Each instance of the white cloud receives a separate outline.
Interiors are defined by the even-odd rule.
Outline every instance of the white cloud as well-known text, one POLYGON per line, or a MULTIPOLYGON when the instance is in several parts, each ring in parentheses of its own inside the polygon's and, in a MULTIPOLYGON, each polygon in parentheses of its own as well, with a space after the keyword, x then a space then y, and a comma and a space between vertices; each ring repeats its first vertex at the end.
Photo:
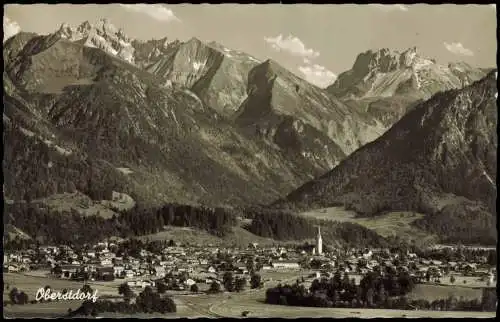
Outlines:
POLYGON ((167 8, 160 4, 119 4, 128 10, 145 14, 156 20, 163 22, 180 21, 180 19, 176 17, 172 10, 167 8))
POLYGON ((444 42, 444 46, 445 46, 447 50, 454 54, 459 55, 468 56, 472 56, 474 55, 473 51, 467 48, 466 48, 460 43, 455 42, 451 43, 444 42))
POLYGON ((299 66, 298 70, 304 75, 306 80, 311 83, 319 87, 324 88, 330 85, 335 81, 337 77, 334 73, 322 66, 315 64, 314 65, 304 66, 299 66))
POLYGON ((281 34, 276 37, 272 38, 273 37, 264 37, 264 40, 269 44, 271 44, 272 48, 278 51, 283 51, 287 52, 292 55, 301 57, 314 58, 319 57, 319 52, 312 49, 307 49, 304 43, 298 38, 290 35, 285 38, 281 34))
POLYGON ((3 42, 4 42, 8 39, 21 31, 21 27, 20 26, 17 22, 13 21, 6 16, 4 16, 3 19, 3 23, 4 35, 3 42))
POLYGON ((392 11, 408 11, 408 6, 401 4, 388 5, 380 4, 375 4, 371 5, 379 9, 387 12, 392 11))

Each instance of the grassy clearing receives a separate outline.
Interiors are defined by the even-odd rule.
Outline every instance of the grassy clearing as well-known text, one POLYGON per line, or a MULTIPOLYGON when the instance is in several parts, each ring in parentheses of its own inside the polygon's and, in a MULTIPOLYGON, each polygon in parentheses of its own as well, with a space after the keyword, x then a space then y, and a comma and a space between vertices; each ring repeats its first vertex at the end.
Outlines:
MULTIPOLYGON (((394 310, 338 308, 320 308, 271 305, 264 303, 266 289, 277 284, 278 279, 291 282, 301 276, 306 276, 313 271, 303 271, 299 272, 287 271, 281 273, 277 272, 270 272, 262 273, 262 277, 273 277, 273 282, 267 283, 264 288, 256 291, 252 290, 238 294, 227 295, 220 297, 218 303, 214 298, 211 302, 216 304, 210 307, 210 312, 223 316, 230 317, 241 317, 242 311, 250 311, 249 317, 280 317, 284 318, 313 317, 347 318, 354 317, 365 318, 388 317, 402 317, 403 315, 414 318, 421 317, 432 317, 436 318, 451 317, 461 317, 490 318, 494 316, 494 312, 450 312, 428 311, 416 311, 394 310)), ((454 292, 458 295, 463 294, 463 296, 468 298, 477 296, 478 292, 481 297, 481 291, 469 288, 464 291, 457 288, 454 292)), ((426 289, 426 287, 414 290, 414 295, 421 298, 423 293, 433 293, 432 289, 426 289)), ((448 294, 441 290, 441 294, 448 294)), ((352 275, 353 279, 359 277, 352 275)), ((200 298, 199 302, 204 302, 200 298)), ((444 290, 448 287, 442 287, 444 290)), ((204 305, 208 302, 205 300, 204 305)))
POLYGON ((479 277, 456 275, 454 273, 455 280, 454 284, 450 282, 450 275, 449 275, 445 277, 441 278, 441 282, 440 284, 459 287, 464 288, 469 288, 488 287, 487 282, 479 277), (465 281, 466 283, 463 282, 465 281))
POLYGON ((70 212, 76 211, 78 213, 84 216, 98 215, 104 218, 110 218, 118 213, 110 209, 110 205, 94 201, 82 193, 77 192, 75 193, 70 193, 56 194, 44 199, 39 199, 32 202, 42 206, 49 207, 52 211, 61 212, 65 211, 70 212))
MULTIPOLYGON (((69 290, 76 290, 82 287, 84 283, 69 280, 52 278, 52 277, 37 276, 31 274, 7 273, 3 273, 4 285, 9 285, 9 290, 3 289, 4 298, 8 296, 9 291, 14 287, 27 293, 29 300, 34 299, 38 289, 48 285, 55 291, 61 291, 65 288, 69 290)), ((98 290, 98 296, 109 295, 117 295, 118 290, 117 288, 119 284, 123 283, 123 280, 116 280, 112 282, 87 282, 94 290, 98 290)))
POLYGON ((415 286, 414 290, 408 294, 408 298, 416 300, 419 299, 425 299, 431 301, 442 299, 446 299, 452 296, 459 298, 463 297, 465 300, 481 299, 482 295, 482 289, 478 288, 455 286, 427 285, 429 284, 420 284, 415 286))
POLYGON ((68 312, 69 307, 73 310, 77 309, 81 305, 82 301, 60 301, 58 302, 49 302, 32 304, 20 305, 9 305, 4 308, 4 317, 11 318, 55 318, 65 316, 68 312))
POLYGON ((152 241, 159 240, 169 240, 171 239, 177 242, 184 243, 207 245, 209 244, 216 245, 223 245, 228 246, 235 245, 241 247, 246 247, 250 243, 256 242, 260 245, 267 245, 276 243, 274 240, 257 236, 240 227, 233 227, 232 233, 222 238, 211 234, 205 231, 187 227, 165 226, 165 230, 154 234, 150 234, 138 237, 139 239, 152 241))
POLYGON ((342 222, 350 222, 358 224, 372 230, 385 237, 393 235, 399 235, 400 237, 425 243, 436 241, 436 236, 432 236, 425 232, 411 225, 411 223, 418 219, 423 218, 424 214, 409 212, 392 212, 371 218, 361 218, 357 217, 355 212, 346 210, 342 207, 333 207, 329 208, 324 208, 301 213, 303 216, 326 220, 330 220, 342 222))
POLYGON ((289 306, 271 305, 260 303, 239 303, 235 301, 230 302, 228 301, 223 304, 218 306, 213 310, 222 315, 229 317, 240 317, 243 311, 250 311, 249 317, 269 317, 292 318, 304 317, 317 318, 323 317, 334 318, 350 318, 354 317, 363 318, 392 318, 396 317, 419 318, 425 317, 440 318, 463 318, 467 317, 476 318, 491 318, 495 316, 495 312, 472 312, 430 311, 416 311, 394 310, 370 309, 332 308, 293 307, 289 306))

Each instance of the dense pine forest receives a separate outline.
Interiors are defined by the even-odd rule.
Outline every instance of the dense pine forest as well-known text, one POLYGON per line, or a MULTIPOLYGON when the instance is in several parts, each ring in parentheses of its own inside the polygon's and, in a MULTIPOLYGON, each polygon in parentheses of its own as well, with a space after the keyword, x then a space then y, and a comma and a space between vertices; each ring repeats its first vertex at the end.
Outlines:
POLYGON ((174 204, 169 204, 159 207, 146 207, 136 206, 129 210, 120 212, 110 218, 104 218, 96 215, 84 216, 72 211, 65 211, 59 212, 38 204, 26 203, 7 204, 4 225, 13 225, 35 239, 46 243, 71 244, 91 243, 113 236, 125 238, 157 233, 163 230, 165 226, 190 227, 204 231, 219 237, 227 236, 238 223, 238 217, 244 217, 252 222, 243 227, 255 235, 282 241, 311 239, 315 237, 318 225, 322 227, 322 233, 325 243, 339 245, 387 247, 388 243, 386 239, 372 231, 356 224, 325 221, 301 217, 292 213, 259 209, 245 210, 240 209, 212 208, 197 206, 174 204))

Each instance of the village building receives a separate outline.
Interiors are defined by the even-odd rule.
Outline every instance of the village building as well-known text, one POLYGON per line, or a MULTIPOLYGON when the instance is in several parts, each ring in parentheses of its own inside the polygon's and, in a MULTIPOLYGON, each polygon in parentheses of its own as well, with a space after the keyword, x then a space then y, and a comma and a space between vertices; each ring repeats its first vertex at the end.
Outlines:
POLYGON ((279 269, 299 269, 300 267, 299 263, 295 261, 274 261, 276 262, 272 262, 272 268, 279 269))

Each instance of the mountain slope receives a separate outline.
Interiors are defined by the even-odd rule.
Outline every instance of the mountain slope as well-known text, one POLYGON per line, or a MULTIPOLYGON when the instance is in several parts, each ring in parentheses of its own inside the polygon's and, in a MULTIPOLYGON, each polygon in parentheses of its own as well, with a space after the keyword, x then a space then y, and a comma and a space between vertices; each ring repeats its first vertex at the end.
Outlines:
POLYGON ((230 118, 235 113, 246 96, 246 76, 250 70, 260 62, 250 55, 229 49, 216 43, 205 44, 195 37, 184 43, 177 43, 168 54, 161 57, 153 64, 146 69, 150 72, 162 77, 172 83, 189 88, 200 97, 202 101, 222 115, 230 118))
POLYGON ((419 210, 425 213, 437 213, 451 200, 457 201, 457 197, 461 196, 480 205, 482 209, 491 214, 495 213, 496 186, 497 137, 496 80, 495 72, 465 88, 436 94, 429 100, 418 105, 406 115, 381 137, 357 150, 331 171, 305 184, 291 193, 283 200, 277 201, 274 205, 305 209, 343 205, 365 215, 374 215, 387 210, 419 210))
POLYGON ((136 200, 148 202, 174 201, 185 203, 230 204, 266 203, 333 167, 353 150, 379 136, 383 128, 363 113, 351 110, 344 104, 321 89, 301 79, 274 62, 261 62, 248 54, 227 48, 214 42, 206 43, 194 38, 186 42, 161 40, 140 41, 131 39, 104 18, 95 23, 85 22, 74 28, 64 23, 55 33, 43 36, 21 32, 4 43, 5 72, 4 76, 6 109, 3 122, 10 127, 8 139, 31 150, 20 160, 13 149, 6 159, 8 175, 12 176, 6 190, 8 196, 16 200, 23 197, 40 198, 56 193, 80 191, 90 195, 110 195, 112 191, 128 193, 136 200), (48 162, 55 152, 62 161, 39 173, 37 160, 41 157, 48 162), (97 179, 93 184, 69 177, 83 178, 92 172, 97 179), (273 82, 262 82, 261 77, 270 74, 273 82), (31 184, 25 187, 16 184, 21 179, 31 184), (29 168, 32 173, 27 177, 22 174, 29 168), (46 187, 41 181, 53 182, 46 187), (77 177, 67 173, 81 172, 77 177))
POLYGON ((322 161, 321 167, 330 168, 358 147, 373 140, 383 132, 383 128, 379 124, 360 112, 351 110, 341 102, 321 89, 292 74, 274 61, 268 60, 250 71, 248 78, 248 96, 241 106, 236 118, 236 123, 250 135, 266 138, 267 142, 282 149, 291 151, 295 155, 304 155, 307 159, 322 161))
MULTIPOLYGON (((239 128, 205 103, 190 89, 179 84, 166 86, 164 78, 137 67, 111 53, 78 41, 73 41, 57 33, 46 36, 20 33, 7 41, 4 48, 5 69, 4 78, 4 94, 5 158, 6 196, 11 199, 40 198, 57 193, 80 191, 100 200, 110 196, 113 191, 127 193, 140 202, 158 202, 171 201, 214 205, 270 202, 282 193, 325 171, 329 165, 323 162, 322 166, 303 157, 290 159, 287 152, 242 133, 239 128), (24 146, 25 154, 16 152, 24 146)), ((305 132, 323 135, 314 129, 307 128, 305 132)), ((288 120, 283 127, 290 126, 288 120)))
MULTIPOLYGON (((7 65, 4 77, 11 91, 4 93, 5 108, 4 118, 6 150, 5 160, 6 195, 14 199, 23 198, 27 192, 32 198, 75 189, 87 191, 88 183, 75 182, 61 169, 80 168, 89 169, 87 163, 91 161, 101 165, 109 175, 99 179, 99 185, 116 186, 141 199, 155 199, 209 203, 265 200, 273 195, 277 195, 281 185, 290 187, 298 183, 300 176, 291 172, 290 164, 273 151, 263 148, 248 140, 215 114, 187 89, 165 89, 154 76, 95 48, 90 48, 54 35, 32 38, 7 65), (59 152, 60 161, 50 168, 40 164, 38 154, 54 150, 57 156, 57 146, 66 151, 72 151, 66 159, 59 152), (43 180, 56 182, 53 187, 36 189, 43 180), (116 168, 130 168, 133 174, 125 175, 116 168), (25 155, 17 153, 18 144, 26 146, 25 155), (23 168, 33 169, 30 176, 23 176, 23 168), (71 189, 64 186, 63 182, 73 185, 71 189), (39 172, 41 166, 48 169, 39 172)), ((92 177, 87 170, 82 170, 78 177, 92 177)), ((12 44, 19 43, 14 38, 12 44)))
POLYGON ((438 64, 435 60, 423 57, 418 52, 416 46, 403 52, 391 51, 386 48, 376 51, 368 51, 358 55, 352 69, 340 74, 336 82, 327 88, 329 92, 343 99, 345 103, 352 107, 366 111, 389 127, 398 120, 410 109, 415 105, 413 103, 428 99, 437 92, 452 89, 461 88, 485 76, 485 72, 478 68, 474 68, 464 62, 452 63, 447 66, 438 64))
POLYGON ((227 48, 214 42, 204 43, 193 37, 188 41, 179 45, 148 68, 150 72, 165 79, 170 84, 188 87, 206 104, 228 119, 235 122, 251 139, 265 142, 270 148, 282 150, 289 159, 307 169, 313 166, 314 172, 330 168, 358 147, 376 138, 382 133, 383 129, 377 122, 373 122, 362 113, 351 110, 326 92, 296 76, 276 63, 268 60, 262 63, 250 55, 227 48))

